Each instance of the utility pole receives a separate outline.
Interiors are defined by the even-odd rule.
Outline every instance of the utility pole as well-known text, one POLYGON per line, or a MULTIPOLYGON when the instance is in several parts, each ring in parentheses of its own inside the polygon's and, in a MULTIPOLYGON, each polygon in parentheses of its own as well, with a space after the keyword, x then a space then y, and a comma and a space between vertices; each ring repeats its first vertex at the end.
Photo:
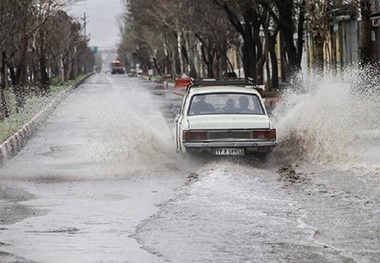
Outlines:
MULTIPOLYGON (((87 20, 88 17, 85 12, 84 15, 82 19, 83 21, 83 28, 84 40, 86 44, 85 46, 87 46, 87 34, 86 29, 88 21, 87 20)), ((84 73, 87 73, 87 55, 85 52, 84 57, 84 73)))
POLYGON ((84 37, 85 41, 87 41, 87 37, 86 28, 88 22, 87 19, 88 17, 85 12, 84 15, 82 19, 83 21, 83 27, 84 37))

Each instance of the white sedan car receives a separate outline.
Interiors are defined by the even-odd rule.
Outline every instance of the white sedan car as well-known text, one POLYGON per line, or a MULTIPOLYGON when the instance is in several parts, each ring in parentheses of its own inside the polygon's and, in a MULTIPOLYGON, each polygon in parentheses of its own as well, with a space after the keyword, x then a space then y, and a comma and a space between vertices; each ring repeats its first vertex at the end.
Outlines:
POLYGON ((244 80, 193 80, 186 90, 181 107, 174 107, 173 112, 177 114, 174 120, 174 136, 177 152, 184 153, 197 153, 206 152, 216 155, 246 155, 253 154, 265 156, 273 150, 278 144, 276 135, 276 131, 265 109, 260 93, 253 85, 249 84, 244 80))

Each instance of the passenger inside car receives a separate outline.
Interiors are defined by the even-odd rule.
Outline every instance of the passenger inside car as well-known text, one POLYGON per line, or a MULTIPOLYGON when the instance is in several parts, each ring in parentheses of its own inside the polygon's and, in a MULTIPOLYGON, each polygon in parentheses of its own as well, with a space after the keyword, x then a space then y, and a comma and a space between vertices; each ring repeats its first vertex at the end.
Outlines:
POLYGON ((214 112, 214 108, 213 105, 207 102, 206 101, 206 96, 204 95, 200 95, 196 96, 197 101, 193 103, 192 103, 190 112, 191 111, 195 114, 209 113, 214 112))
POLYGON ((249 108, 249 98, 246 96, 240 96, 239 99, 239 103, 240 111, 243 112, 249 112, 252 110, 250 109, 249 108))
POLYGON ((224 111, 231 112, 236 112, 237 110, 237 108, 235 106, 235 100, 231 98, 229 98, 226 102, 226 104, 224 108, 223 109, 224 111))

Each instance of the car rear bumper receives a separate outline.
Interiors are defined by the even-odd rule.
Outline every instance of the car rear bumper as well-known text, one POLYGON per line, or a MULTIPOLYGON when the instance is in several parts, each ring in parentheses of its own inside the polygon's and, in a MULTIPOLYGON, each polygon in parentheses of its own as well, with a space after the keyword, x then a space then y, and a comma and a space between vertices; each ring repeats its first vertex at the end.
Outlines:
POLYGON ((224 142, 219 141, 215 142, 184 142, 183 145, 187 148, 221 148, 240 147, 275 147, 279 144, 278 143, 277 141, 232 141, 224 142))
POLYGON ((184 146, 187 152, 208 152, 214 154, 217 149, 244 149, 244 154, 265 153, 269 153, 278 145, 278 141, 246 141, 242 142, 238 141, 225 142, 225 141, 221 142, 220 141, 216 142, 184 142, 184 146))

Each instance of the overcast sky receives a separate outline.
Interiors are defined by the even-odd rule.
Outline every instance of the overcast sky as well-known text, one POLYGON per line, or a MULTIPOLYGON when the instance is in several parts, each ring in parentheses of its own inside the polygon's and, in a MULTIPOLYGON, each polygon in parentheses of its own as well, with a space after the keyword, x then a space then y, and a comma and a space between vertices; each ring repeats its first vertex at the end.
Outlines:
POLYGON ((118 16, 122 14, 123 10, 122 0, 86 0, 72 6, 68 13, 73 16, 79 19, 83 22, 84 13, 86 13, 88 23, 86 28, 87 34, 90 38, 89 46, 98 46, 99 48, 106 47, 114 47, 119 41, 120 36, 119 31, 119 27, 117 23, 118 16))

